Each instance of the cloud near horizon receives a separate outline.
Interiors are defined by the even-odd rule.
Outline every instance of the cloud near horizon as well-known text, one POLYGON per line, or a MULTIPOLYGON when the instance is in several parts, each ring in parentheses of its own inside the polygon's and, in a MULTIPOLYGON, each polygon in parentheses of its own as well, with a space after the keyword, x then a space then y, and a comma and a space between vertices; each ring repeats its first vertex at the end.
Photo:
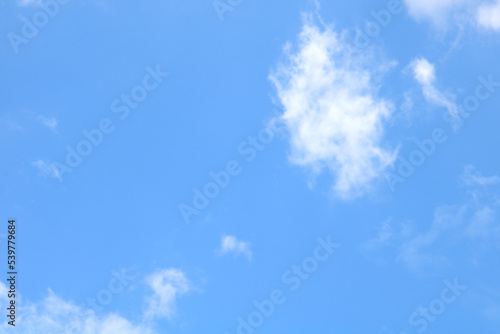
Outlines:
MULTIPOLYGON (((92 309, 62 299, 49 289, 44 299, 38 302, 31 302, 19 297, 22 301, 17 309, 16 329, 19 334, 53 333, 64 334, 157 334, 154 323, 150 320, 162 318, 170 319, 175 314, 177 298, 190 290, 191 286, 185 275, 181 270, 173 268, 159 270, 147 276, 146 283, 153 292, 145 298, 145 309, 143 315, 145 322, 129 320, 113 312, 98 314, 92 309)), ((7 295, 7 286, 0 281, 0 303, 8 302, 7 295)), ((5 320, 0 326, 0 333, 7 333, 7 329, 11 327, 5 320)))

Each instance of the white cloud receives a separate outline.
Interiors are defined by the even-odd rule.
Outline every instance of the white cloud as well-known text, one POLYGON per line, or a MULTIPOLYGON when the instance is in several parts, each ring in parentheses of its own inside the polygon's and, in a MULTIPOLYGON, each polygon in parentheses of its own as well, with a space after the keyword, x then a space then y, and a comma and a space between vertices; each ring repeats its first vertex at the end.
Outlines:
POLYGON ((374 65, 381 60, 374 61, 367 55, 354 55, 348 43, 330 27, 320 27, 310 18, 306 18, 299 38, 298 50, 293 54, 288 45, 285 49, 286 60, 269 76, 277 90, 279 100, 284 109, 283 120, 289 129, 292 151, 289 159, 295 164, 306 167, 318 174, 325 168, 335 175, 334 191, 338 197, 348 199, 363 195, 394 161, 397 154, 381 145, 384 132, 384 120, 390 117, 393 108, 392 104, 378 96, 374 78, 388 68, 391 64, 374 65))
POLYGON ((218 251, 221 255, 227 254, 228 253, 232 253, 236 256, 242 254, 246 256, 248 260, 252 260, 252 253, 250 249, 250 244, 247 242, 239 241, 235 236, 231 236, 227 235, 228 236, 222 236, 221 241, 221 245, 218 251))
POLYGON ((145 320, 151 320, 157 318, 170 318, 176 313, 176 300, 179 296, 184 294, 191 290, 191 284, 182 271, 172 268, 160 270, 147 277, 146 282, 153 291, 153 294, 147 298, 147 306, 144 314, 145 320))
POLYGON ((458 108, 456 104, 453 100, 454 96, 448 96, 436 88, 435 83, 436 79, 435 66, 426 59, 424 58, 419 58, 412 61, 409 66, 413 72, 414 77, 421 86, 424 97, 428 102, 447 109, 449 114, 453 117, 458 117, 458 108))
POLYGON ((50 163, 42 160, 39 160, 32 162, 32 165, 38 168, 40 175, 47 177, 51 177, 55 178, 59 180, 62 180, 62 178, 59 171, 54 164, 55 163, 50 163))
MULTIPOLYGON (((18 308, 18 312, 16 322, 16 332, 23 334, 48 333, 67 334, 113 334, 117 333, 126 334, 152 334, 156 332, 148 326, 143 324, 134 324, 128 320, 116 314, 109 314, 102 316, 96 315, 94 311, 80 307, 57 296, 50 289, 45 299, 38 303, 29 303, 21 302, 18 308)), ((0 326, 1 331, 5 333, 10 326, 4 320, 0 326)), ((0 292, 6 289, 4 284, 0 282, 0 292)))
POLYGON ((496 3, 490 4, 486 4, 482 5, 478 8, 477 15, 477 21, 479 25, 484 28, 493 30, 500 31, 500 0, 497 0, 496 3))
POLYGON ((414 72, 415 79, 422 85, 429 85, 433 84, 436 79, 435 69, 434 65, 429 63, 426 59, 421 58, 413 61, 412 65, 411 65, 414 72))
MULTIPOLYGON (((153 291, 153 294, 147 297, 143 317, 145 321, 134 322, 115 313, 104 313, 100 316, 92 309, 74 304, 59 297, 49 289, 47 295, 42 301, 35 303, 24 300, 23 296, 17 295, 18 304, 17 308, 16 329, 19 334, 34 334, 43 333, 66 334, 155 334, 154 325, 150 320, 163 317, 170 318, 175 312, 175 304, 177 297, 190 290, 190 284, 183 272, 177 269, 170 268, 158 271, 148 276, 146 282, 153 291)), ((7 295, 7 286, 0 281, 0 302, 4 303, 8 302, 7 295)), ((0 325, 0 333, 7 333, 11 326, 4 320, 0 325)))

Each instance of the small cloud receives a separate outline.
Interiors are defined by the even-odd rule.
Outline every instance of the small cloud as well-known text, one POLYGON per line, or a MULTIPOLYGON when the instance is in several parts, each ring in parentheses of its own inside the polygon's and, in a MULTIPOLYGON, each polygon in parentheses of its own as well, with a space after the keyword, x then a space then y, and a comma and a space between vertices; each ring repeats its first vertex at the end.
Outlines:
POLYGON ((36 116, 36 120, 45 126, 52 130, 55 130, 56 126, 57 128, 58 123, 57 119, 56 119, 53 117, 48 118, 41 115, 36 116))
POLYGON ((156 318, 166 318, 170 319, 176 312, 176 302, 177 298, 191 290, 191 284, 182 271, 174 268, 170 268, 157 271, 146 278, 146 282, 153 291, 152 295, 148 297, 146 301, 147 305, 144 314, 145 320, 152 320, 156 318))
POLYGON ((32 162, 32 165, 38 168, 40 175, 44 176, 45 177, 52 177, 57 179, 61 181, 62 177, 59 171, 56 167, 54 163, 50 163, 42 160, 39 160, 32 162))
POLYGON ((421 86, 424 97, 427 102, 446 108, 452 117, 458 117, 458 108, 456 104, 453 100, 454 96, 448 96, 435 87, 436 75, 435 70, 435 66, 426 59, 424 58, 420 58, 412 61, 409 66, 413 73, 414 78, 421 86))
POLYGON ((223 236, 221 240, 221 245, 218 251, 218 253, 222 255, 230 253, 234 253, 234 256, 238 256, 242 254, 246 256, 248 260, 252 260, 252 253, 250 249, 250 244, 246 242, 238 241, 236 237, 232 236, 223 236))
POLYGON ((413 61, 411 66, 414 72, 414 76, 417 81, 422 85, 429 85, 433 84, 436 79, 435 70, 434 64, 429 63, 425 58, 420 58, 413 61))

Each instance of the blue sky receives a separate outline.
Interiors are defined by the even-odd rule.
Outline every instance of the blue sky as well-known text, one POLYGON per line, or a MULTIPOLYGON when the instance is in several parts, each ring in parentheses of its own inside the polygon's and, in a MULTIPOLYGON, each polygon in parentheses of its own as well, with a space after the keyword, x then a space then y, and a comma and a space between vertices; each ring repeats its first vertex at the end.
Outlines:
MULTIPOLYGON (((493 0, 311 1, 265 1, 233 0, 211 1, 14 0, 1 2, 1 18, 0 137, 2 190, 0 202, 6 229, 0 232, 0 244, 6 245, 7 219, 17 219, 18 292, 16 329, 1 320, 0 333, 245 333, 371 333, 392 334, 429 333, 497 333, 500 326, 500 293, 498 261, 500 238, 499 102, 500 94, 500 1, 493 0)), ((0 285, 1 305, 8 303, 6 281, 0 285)))

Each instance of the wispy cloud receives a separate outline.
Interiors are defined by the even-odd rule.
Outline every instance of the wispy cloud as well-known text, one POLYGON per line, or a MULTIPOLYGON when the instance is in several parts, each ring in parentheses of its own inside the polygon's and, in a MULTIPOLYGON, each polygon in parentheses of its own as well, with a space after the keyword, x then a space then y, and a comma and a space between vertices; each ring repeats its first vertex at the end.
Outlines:
POLYGON ((437 89, 435 85, 436 79, 435 66, 426 59, 424 58, 419 58, 414 60, 410 63, 410 67, 416 80, 421 86, 424 97, 428 102, 447 109, 449 114, 453 117, 457 117, 458 113, 458 108, 455 102, 453 101, 454 97, 449 94, 447 95, 437 89))
POLYGON ((446 233, 456 233, 455 229, 464 222, 464 218, 467 208, 464 206, 441 206, 436 209, 434 213, 434 219, 429 229, 425 232, 416 233, 407 239, 400 245, 398 254, 396 260, 402 263, 410 269, 415 271, 419 271, 426 267, 436 267, 442 264, 446 261, 445 255, 439 253, 439 250, 435 249, 436 242, 446 233))
MULTIPOLYGON (((395 249, 395 260, 401 263, 411 270, 417 272, 430 268, 437 268, 452 260, 454 247, 463 246, 463 240, 467 241, 467 245, 471 248, 472 257, 479 257, 487 245, 486 249, 497 246, 500 239, 500 201, 498 201, 500 180, 497 176, 486 177, 475 171, 473 167, 467 166, 460 178, 466 190, 464 201, 458 204, 438 206, 435 210, 433 220, 429 228, 425 231, 417 231, 416 226, 408 222, 396 224, 392 219, 383 222, 377 235, 362 246, 363 251, 372 252, 382 249, 395 249)), ((477 259, 473 258, 470 263, 478 263, 477 259)))
POLYGON ((345 199, 349 199, 366 194, 373 184, 396 159, 396 151, 383 147, 382 142, 384 131, 384 120, 390 117, 394 107, 391 103, 378 96, 376 78, 394 64, 387 62, 380 65, 380 58, 376 62, 366 53, 356 56, 347 40, 332 29, 316 22, 310 16, 306 16, 299 37, 298 49, 294 52, 289 44, 285 49, 285 59, 269 77, 276 88, 279 100, 284 109, 283 120, 287 125, 289 131, 292 150, 290 158, 293 163, 307 168, 317 175, 327 168, 335 177, 333 188, 336 195, 345 199))
POLYGON ((145 320, 152 320, 156 318, 166 318, 170 319, 176 312, 176 301, 178 297, 186 293, 192 289, 191 284, 184 273, 181 270, 173 268, 160 270, 147 277, 146 282, 153 291, 153 294, 147 298, 147 306, 144 314, 145 320))
POLYGON ((396 225, 392 218, 388 218, 388 219, 384 221, 378 226, 376 236, 371 239, 363 245, 362 244, 362 249, 366 251, 372 251, 380 247, 389 245, 393 245, 398 242, 399 242, 401 238, 407 237, 412 234, 412 228, 409 222, 400 223, 396 225))
POLYGON ((476 171, 474 166, 468 164, 464 169, 461 179, 465 186, 471 187, 475 187, 479 186, 481 187, 492 186, 500 183, 500 177, 496 176, 485 177, 481 173, 476 171))
POLYGON ((234 256, 238 256, 242 254, 242 255, 246 256, 248 260, 252 260, 252 253, 250 249, 250 244, 247 242, 240 241, 234 236, 226 235, 221 237, 221 243, 220 248, 216 251, 222 255, 230 253, 234 254, 234 256))

